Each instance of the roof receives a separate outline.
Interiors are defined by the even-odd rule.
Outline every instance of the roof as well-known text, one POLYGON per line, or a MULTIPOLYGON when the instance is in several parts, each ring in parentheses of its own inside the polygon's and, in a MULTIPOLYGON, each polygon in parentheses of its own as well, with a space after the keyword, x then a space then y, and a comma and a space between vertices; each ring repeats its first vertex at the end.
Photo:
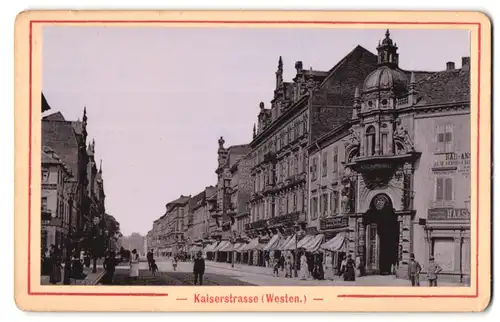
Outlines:
POLYGON ((43 120, 60 121, 65 121, 65 119, 61 112, 55 112, 55 113, 45 116, 42 118, 43 120))
POLYGON ((345 63, 347 62, 350 57, 356 54, 367 54, 371 55, 375 60, 377 56, 368 50, 363 47, 359 45, 358 44, 355 48, 346 55, 333 67, 328 71, 327 75, 323 80, 323 84, 330 78, 335 75, 336 71, 345 63))
POLYGON ((79 147, 76 135, 71 122, 60 120, 61 113, 55 113, 42 119, 42 146, 49 146, 55 151, 62 161, 63 163, 67 165, 73 174, 78 174, 78 165, 79 147))
POLYGON ((199 207, 200 204, 203 203, 203 202, 205 198, 205 190, 204 190, 193 197, 189 199, 189 209, 192 210, 193 210, 199 207))
POLYGON ((470 101, 470 70, 456 69, 454 70, 448 70, 435 73, 421 80, 416 84, 417 98, 417 106, 426 105, 444 104, 458 102, 470 101))
POLYGON ((180 197, 175 200, 166 204, 167 208, 171 208, 167 210, 170 210, 176 206, 184 205, 189 202, 190 198, 190 196, 185 196, 181 195, 180 197))
POLYGON ((51 109, 51 108, 46 99, 42 91, 41 96, 42 96, 41 98, 42 112, 44 112, 51 109))

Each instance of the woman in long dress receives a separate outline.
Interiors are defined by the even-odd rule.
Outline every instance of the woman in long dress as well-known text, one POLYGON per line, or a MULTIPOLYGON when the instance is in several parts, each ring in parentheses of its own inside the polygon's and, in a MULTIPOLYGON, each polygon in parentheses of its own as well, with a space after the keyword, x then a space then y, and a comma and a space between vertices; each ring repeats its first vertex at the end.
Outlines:
POLYGON ((50 255, 50 265, 51 269, 50 274, 50 283, 52 284, 56 284, 60 282, 62 277, 61 270, 61 256, 58 247, 54 245, 51 245, 50 255))
POLYGON ((138 279, 139 273, 139 256, 137 253, 136 249, 134 249, 131 254, 130 259, 130 275, 128 275, 134 279, 138 279))
POLYGON ((306 280, 308 276, 309 271, 308 270, 308 263, 307 258, 305 254, 305 252, 303 252, 300 259, 300 271, 299 276, 301 280, 306 280))

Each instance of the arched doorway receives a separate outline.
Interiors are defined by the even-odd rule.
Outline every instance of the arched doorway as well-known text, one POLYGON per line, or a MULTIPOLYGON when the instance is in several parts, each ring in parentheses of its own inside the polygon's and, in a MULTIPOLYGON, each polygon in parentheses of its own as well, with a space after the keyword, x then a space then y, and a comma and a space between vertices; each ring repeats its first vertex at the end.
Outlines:
POLYGON ((399 240, 399 224, 397 217, 394 211, 391 199, 385 194, 377 194, 372 200, 369 208, 364 217, 364 222, 366 230, 366 265, 367 271, 373 274, 378 274, 385 275, 392 274, 392 267, 396 268, 398 262, 399 240))

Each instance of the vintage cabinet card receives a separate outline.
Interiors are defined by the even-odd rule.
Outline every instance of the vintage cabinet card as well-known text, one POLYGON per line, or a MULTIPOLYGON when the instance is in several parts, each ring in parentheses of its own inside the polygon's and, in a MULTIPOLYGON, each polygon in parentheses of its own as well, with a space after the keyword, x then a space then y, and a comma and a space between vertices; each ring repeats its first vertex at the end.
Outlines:
POLYGON ((15 300, 22 310, 42 311, 481 311, 489 304, 491 291, 490 170, 491 21, 479 12, 213 12, 27 11, 17 16, 15 41, 16 127, 15 300))

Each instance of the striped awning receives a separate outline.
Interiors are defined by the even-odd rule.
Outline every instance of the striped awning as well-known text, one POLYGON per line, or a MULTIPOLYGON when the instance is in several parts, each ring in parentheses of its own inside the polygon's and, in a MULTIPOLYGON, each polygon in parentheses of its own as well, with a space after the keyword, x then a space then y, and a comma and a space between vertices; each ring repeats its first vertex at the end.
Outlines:
POLYGON ((280 234, 275 234, 270 240, 264 247, 263 250, 267 251, 272 250, 273 250, 275 246, 277 246, 278 243, 281 237, 280 234))
POLYGON ((215 246, 216 248, 218 243, 216 242, 212 243, 214 244, 209 244, 205 247, 203 251, 206 252, 214 252, 215 246))
POLYGON ((215 246, 214 252, 228 251, 225 249, 229 249, 232 245, 229 241, 222 241, 216 248, 215 246))
POLYGON ((345 240, 345 235, 342 233, 340 233, 325 243, 320 246, 323 249, 335 252, 335 251, 339 251, 343 247, 345 240))
POLYGON ((274 248, 274 250, 283 250, 285 245, 287 245, 294 236, 292 235, 293 236, 289 236, 286 238, 281 238, 274 248))
POLYGON ((282 245, 282 246, 278 249, 283 251, 288 250, 295 250, 296 248, 296 241, 297 237, 295 234, 289 238, 287 242, 282 245))
POLYGON ((309 252, 314 252, 318 250, 319 250, 320 247, 324 240, 324 236, 323 234, 319 234, 315 236, 308 242, 303 246, 304 249, 309 252))
POLYGON ((241 243, 237 248, 235 245, 234 250, 234 251, 239 252, 245 251, 244 250, 247 246, 249 244, 245 243, 241 243))
POLYGON ((305 237, 300 240, 297 244, 297 248, 304 248, 305 245, 311 241, 314 237, 314 235, 306 235, 305 237))

